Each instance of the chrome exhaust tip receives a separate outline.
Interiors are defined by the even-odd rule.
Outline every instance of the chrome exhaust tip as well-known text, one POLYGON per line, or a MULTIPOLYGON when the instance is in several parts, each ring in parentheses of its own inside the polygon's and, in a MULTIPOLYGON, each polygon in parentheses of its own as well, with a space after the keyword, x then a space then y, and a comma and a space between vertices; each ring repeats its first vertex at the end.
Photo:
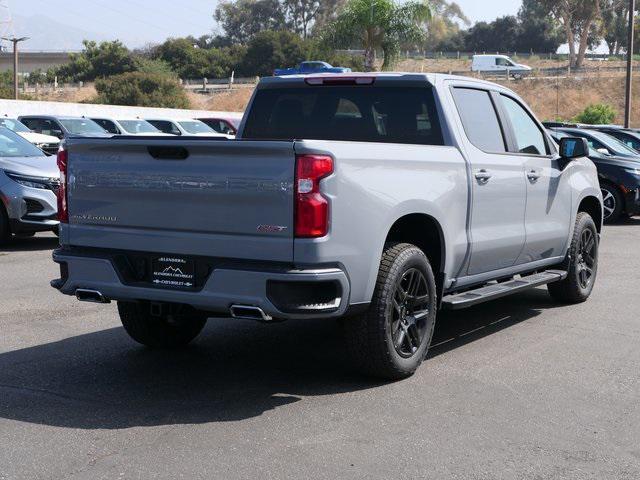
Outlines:
POLYGON ((85 289, 76 289, 75 294, 76 298, 80 301, 94 303, 107 304, 111 301, 105 297, 101 292, 95 290, 85 289))
POLYGON ((267 314, 260 308, 255 306, 241 305, 232 305, 230 308, 230 314, 232 318, 254 320, 264 322, 269 322, 273 321, 273 317, 267 314))

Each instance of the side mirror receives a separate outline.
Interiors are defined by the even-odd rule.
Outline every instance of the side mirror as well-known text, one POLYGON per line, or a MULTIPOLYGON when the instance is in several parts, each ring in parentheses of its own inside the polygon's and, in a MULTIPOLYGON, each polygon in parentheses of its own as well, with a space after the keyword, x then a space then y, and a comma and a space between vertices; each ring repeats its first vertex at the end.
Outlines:
POLYGON ((586 139, 577 137, 567 137, 561 139, 559 146, 560 156, 564 159, 569 160, 577 158, 582 157, 588 156, 589 148, 586 139))

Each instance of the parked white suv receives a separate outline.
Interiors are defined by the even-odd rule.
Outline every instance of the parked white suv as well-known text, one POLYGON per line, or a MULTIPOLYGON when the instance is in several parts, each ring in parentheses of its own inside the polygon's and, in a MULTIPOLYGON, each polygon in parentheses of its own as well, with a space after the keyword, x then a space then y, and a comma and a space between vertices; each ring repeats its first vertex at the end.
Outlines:
POLYGON ((56 155, 61 140, 56 137, 35 132, 31 130, 25 125, 18 120, 13 118, 3 117, 5 118, 0 118, 0 126, 7 128, 22 137, 42 150, 48 155, 56 155))

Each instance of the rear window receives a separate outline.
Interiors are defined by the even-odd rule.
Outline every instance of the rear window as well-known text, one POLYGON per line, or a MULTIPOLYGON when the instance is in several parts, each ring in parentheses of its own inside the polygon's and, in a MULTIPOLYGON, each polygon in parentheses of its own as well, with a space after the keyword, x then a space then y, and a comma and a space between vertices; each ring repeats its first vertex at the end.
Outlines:
POLYGON ((433 91, 429 88, 341 86, 320 86, 302 88, 266 89, 258 91, 247 117, 243 138, 281 140, 310 139, 438 145, 443 145, 443 138, 435 106, 433 91))

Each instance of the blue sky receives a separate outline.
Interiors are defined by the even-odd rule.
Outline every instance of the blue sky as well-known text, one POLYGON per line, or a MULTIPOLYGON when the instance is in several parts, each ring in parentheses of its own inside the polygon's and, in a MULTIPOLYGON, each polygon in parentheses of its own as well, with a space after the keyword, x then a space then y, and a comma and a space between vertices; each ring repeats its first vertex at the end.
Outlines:
MULTIPOLYGON (((25 49, 69 48, 83 38, 90 35, 99 40, 119 38, 132 47, 142 46, 147 43, 160 42, 170 36, 199 35, 210 33, 216 28, 212 15, 216 4, 214 0, 8 0, 14 19, 16 34, 32 36, 31 42, 23 44, 25 49)), ((522 0, 457 0, 467 15, 473 21, 494 19, 498 16, 517 13, 522 0)))

